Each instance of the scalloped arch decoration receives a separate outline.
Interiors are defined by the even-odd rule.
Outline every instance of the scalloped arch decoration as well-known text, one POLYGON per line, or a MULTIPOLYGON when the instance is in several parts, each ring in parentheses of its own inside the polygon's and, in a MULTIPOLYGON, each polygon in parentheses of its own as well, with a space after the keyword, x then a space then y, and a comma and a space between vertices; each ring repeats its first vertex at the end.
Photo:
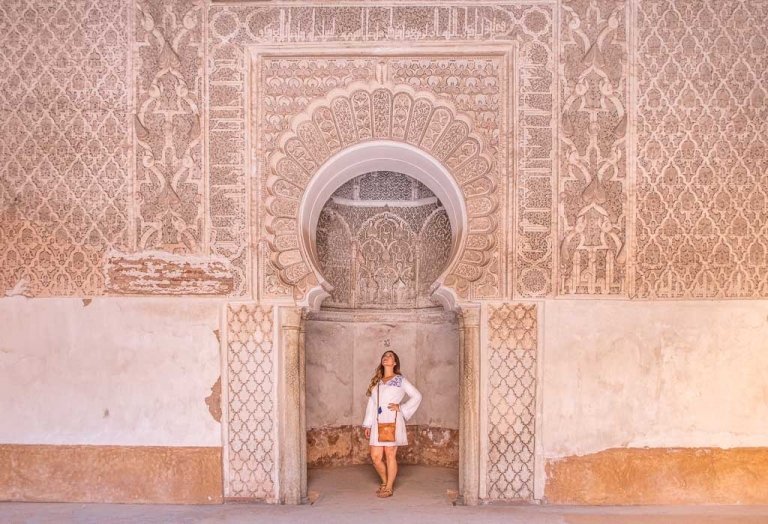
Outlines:
POLYGON ((318 284, 319 274, 300 245, 298 215, 301 198, 311 178, 329 158, 348 147, 368 141, 388 140, 410 144, 437 159, 453 177, 461 192, 466 205, 468 226, 462 248, 455 256, 443 284, 466 290, 466 284, 481 278, 496 246, 496 224, 495 211, 499 206, 493 161, 481 137, 473 131, 470 119, 458 113, 450 103, 425 92, 417 92, 407 86, 357 83, 335 91, 309 105, 305 111, 294 118, 290 129, 281 138, 279 146, 269 159, 269 172, 266 183, 265 227, 271 262, 277 270, 281 280, 293 288, 297 299, 318 284))

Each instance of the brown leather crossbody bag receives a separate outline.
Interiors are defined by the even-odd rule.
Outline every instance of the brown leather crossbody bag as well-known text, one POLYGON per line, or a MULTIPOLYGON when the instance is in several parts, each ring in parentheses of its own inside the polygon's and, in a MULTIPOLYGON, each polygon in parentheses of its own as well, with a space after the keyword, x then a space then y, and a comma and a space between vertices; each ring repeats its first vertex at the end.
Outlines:
POLYGON ((381 408, 380 405, 380 383, 377 387, 377 422, 378 442, 396 442, 396 433, 397 411, 395 415, 395 422, 387 423, 378 422, 381 408))

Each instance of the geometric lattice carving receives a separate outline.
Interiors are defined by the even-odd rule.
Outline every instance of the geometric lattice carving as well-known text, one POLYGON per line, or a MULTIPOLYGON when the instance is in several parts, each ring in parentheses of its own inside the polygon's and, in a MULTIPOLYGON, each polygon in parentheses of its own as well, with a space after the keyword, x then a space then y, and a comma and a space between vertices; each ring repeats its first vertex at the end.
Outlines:
POLYGON ((202 3, 185 0, 136 0, 136 115, 134 121, 136 141, 136 224, 137 246, 139 250, 159 249, 179 254, 200 252, 203 220, 202 130, 201 123, 202 105, 203 21, 204 7, 202 3))
POLYGON ((638 44, 637 55, 638 103, 635 296, 645 298, 720 297, 768 297, 768 164, 768 65, 765 26, 768 15, 768 2, 704 0, 696 2, 659 1, 638 3, 638 44))
POLYGON ((40 2, 36 0, 0 2, 0 222, 0 296, 9 288, 31 296, 60 295, 95 295, 104 293, 104 278, 100 269, 106 251, 130 249, 128 218, 131 193, 129 146, 129 1, 40 2))
POLYGON ((561 14, 561 86, 560 167, 560 290, 560 294, 624 294, 626 290, 627 163, 626 144, 627 116, 627 52, 624 2, 604 3, 569 0, 563 2, 561 14))
POLYGON ((533 499, 535 414, 537 329, 536 305, 505 304, 498 307, 491 306, 488 323, 489 357, 488 459, 487 474, 488 498, 498 500, 522 499, 529 500, 533 499))
POLYGON ((277 445, 275 439, 276 426, 273 372, 274 366, 272 307, 264 307, 254 304, 228 306, 227 313, 228 437, 228 457, 225 496, 262 499, 272 499, 276 496, 274 483, 277 445))
POLYGON ((432 192, 425 186, 411 177, 396 172, 374 172, 359 176, 340 187, 332 196, 321 212, 317 228, 317 252, 322 276, 335 287, 329 298, 323 302, 326 307, 354 308, 359 307, 397 308, 428 307, 436 305, 429 299, 429 289, 448 264, 452 243, 451 226, 446 212, 432 192))
POLYGON ((455 112, 451 104, 425 92, 415 92, 406 85, 386 86, 379 84, 353 84, 346 89, 333 91, 327 97, 312 104, 312 108, 292 121, 292 130, 281 138, 281 146, 270 159, 270 174, 266 182, 265 222, 271 262, 278 270, 282 281, 295 287, 300 295, 317 282, 298 245, 298 207, 300 197, 312 176, 327 159, 346 147, 369 140, 387 139, 407 143, 420 148, 442 162, 451 173, 462 191, 466 204, 469 224, 465 248, 445 285, 458 281, 473 282, 482 277, 495 252, 497 223, 495 217, 499 202, 493 157, 487 153, 482 138, 474 132, 468 118, 455 112))

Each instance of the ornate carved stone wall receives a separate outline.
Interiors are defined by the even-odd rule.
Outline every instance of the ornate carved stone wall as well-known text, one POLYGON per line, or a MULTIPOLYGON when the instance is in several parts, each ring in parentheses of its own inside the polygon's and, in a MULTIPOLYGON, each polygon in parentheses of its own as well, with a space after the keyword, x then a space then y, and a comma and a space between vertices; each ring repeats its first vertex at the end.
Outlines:
POLYGON ((564 0, 561 5, 560 52, 560 108, 559 159, 560 171, 559 194, 559 294, 626 294, 628 195, 626 134, 628 118, 628 57, 625 1, 564 0))
POLYGON ((406 308, 435 306, 430 297, 430 287, 448 266, 452 243, 451 226, 445 209, 429 189, 411 177, 396 172, 374 172, 359 176, 343 185, 334 193, 321 212, 317 228, 317 249, 322 275, 334 287, 330 297, 323 302, 323 307, 359 308, 406 308))
POLYGON ((275 362, 273 328, 273 308, 250 304, 228 305, 227 312, 226 398, 225 413, 227 418, 224 462, 224 497, 274 500, 276 496, 274 480, 276 473, 277 450, 275 410, 274 368, 275 362))
POLYGON ((59 5, 22 1, 0 7, 3 38, 2 145, 0 288, 13 295, 89 295, 118 292, 104 288, 105 261, 110 250, 120 255, 152 250, 226 258, 232 265, 232 295, 288 296, 293 285, 264 240, 269 152, 281 149, 280 139, 312 102, 358 82, 404 86, 450 102, 456 113, 465 115, 491 158, 497 202, 486 241, 481 275, 452 281, 463 297, 486 298, 549 296, 554 294, 627 295, 638 298, 763 297, 766 292, 765 188, 765 44, 763 36, 747 30, 765 16, 762 2, 706 0, 697 7, 681 1, 577 0, 429 5, 272 5, 143 0, 115 0, 59 5), (353 54, 344 48, 349 41, 359 48, 353 54))
POLYGON ((0 294, 24 294, 30 296, 73 295, 94 295, 103 293, 102 257, 110 248, 127 249, 131 246, 129 219, 131 205, 130 130, 130 4, 122 0, 67 2, 42 2, 26 0, 0 3, 0 155, 0 294))
POLYGON ((768 297, 768 146, 768 46, 764 32, 749 29, 764 27, 768 14, 766 2, 704 0, 694 3, 665 1, 640 1, 637 16, 637 125, 636 270, 633 295, 642 298, 725 297, 768 297))
POLYGON ((203 87, 203 25, 204 9, 202 0, 136 0, 135 86, 136 110, 134 121, 136 166, 136 240, 138 250, 160 249, 176 253, 203 253, 204 209, 204 186, 202 149, 203 87))
MULTIPOLYGON (((254 204, 263 193, 267 170, 260 162, 290 121, 313 100, 335 89, 360 80, 401 82, 450 100, 476 124, 475 129, 495 152, 501 176, 497 191, 502 201, 495 224, 495 253, 513 252, 512 261, 493 253, 482 276, 471 285, 459 284, 461 294, 479 298, 508 296, 513 281, 519 294, 536 297, 553 293, 553 137, 554 85, 553 14, 551 5, 478 4, 471 6, 369 6, 361 4, 342 7, 302 6, 284 7, 213 5, 209 8, 210 178, 212 237, 213 254, 228 254, 244 280, 249 272, 246 229, 248 189, 254 190, 254 204), (250 170, 258 175, 248 183, 246 146, 247 69, 250 62, 249 45, 263 66, 253 65, 254 98, 252 122, 261 122, 262 138, 252 150, 254 157, 250 170), (349 57, 328 48, 321 57, 316 51, 296 52, 297 44, 351 41, 378 46, 374 57, 364 53, 349 57), (467 49, 458 59, 439 56, 446 51, 427 50, 429 45, 448 39, 467 49), (388 58, 380 46, 390 42, 408 45, 410 55, 388 58), (294 57, 268 58, 279 47, 294 57), (514 115, 507 124, 507 113, 514 107, 514 115), (508 77, 515 56, 514 76, 508 77), (510 224, 519 224, 513 236, 510 224)), ((267 251, 262 243, 257 291, 264 298, 289 295, 290 280, 285 284, 264 257, 267 251)), ((255 243, 259 243, 262 224, 257 224, 255 243)), ((259 223, 260 210, 254 209, 252 220, 259 223)))
POLYGON ((488 450, 486 476, 487 498, 495 500, 532 500, 534 495, 534 457, 536 402, 536 388, 537 314, 535 305, 506 304, 490 307, 487 324, 488 350, 488 450))

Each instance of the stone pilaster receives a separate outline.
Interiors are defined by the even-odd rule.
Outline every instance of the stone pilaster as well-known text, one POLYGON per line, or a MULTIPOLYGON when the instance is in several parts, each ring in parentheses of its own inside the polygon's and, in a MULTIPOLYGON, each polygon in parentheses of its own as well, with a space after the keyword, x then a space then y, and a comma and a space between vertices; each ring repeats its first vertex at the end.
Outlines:
POLYGON ((459 419, 460 429, 459 452, 459 501, 466 505, 476 505, 479 500, 479 482, 480 426, 479 409, 480 387, 479 377, 480 359, 480 305, 461 306, 459 318, 460 326, 460 353, 459 358, 460 380, 459 398, 460 408, 459 419))
POLYGON ((279 332, 279 359, 281 371, 280 375, 278 404, 279 420, 278 438, 280 443, 279 462, 278 503, 283 504, 302 504, 302 494, 306 489, 306 432, 303 426, 304 418, 304 411, 302 403, 303 389, 303 360, 301 348, 301 309, 292 307, 281 307, 278 312, 279 332))

